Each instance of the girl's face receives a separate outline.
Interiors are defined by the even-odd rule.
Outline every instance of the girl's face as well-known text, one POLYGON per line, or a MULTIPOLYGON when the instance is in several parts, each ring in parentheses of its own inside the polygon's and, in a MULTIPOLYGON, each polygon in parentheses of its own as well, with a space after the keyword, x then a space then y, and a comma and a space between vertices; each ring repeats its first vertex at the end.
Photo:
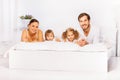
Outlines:
POLYGON ((35 33, 39 30, 38 29, 39 23, 38 22, 34 22, 29 25, 28 26, 30 33, 34 34, 35 33))
POLYGON ((68 31, 67 33, 67 37, 68 41, 73 42, 75 35, 74 37, 73 31, 68 31))
POLYGON ((46 37, 48 41, 52 41, 54 38, 54 37, 53 33, 48 33, 46 37))

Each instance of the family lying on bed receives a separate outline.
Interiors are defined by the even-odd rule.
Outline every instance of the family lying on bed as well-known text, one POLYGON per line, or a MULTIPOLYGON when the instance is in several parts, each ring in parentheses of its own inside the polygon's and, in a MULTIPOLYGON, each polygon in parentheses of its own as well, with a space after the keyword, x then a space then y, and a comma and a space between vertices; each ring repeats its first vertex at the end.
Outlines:
POLYGON ((79 33, 76 29, 75 31, 74 28, 69 28, 65 30, 62 34, 62 39, 56 38, 55 37, 54 32, 52 30, 48 29, 45 33, 45 39, 43 39, 43 33, 39 28, 38 30, 39 22, 39 21, 35 19, 33 19, 29 22, 28 27, 28 29, 23 30, 21 38, 22 43, 23 42, 40 42, 49 41, 53 41, 62 42, 60 41, 68 42, 72 42, 77 44, 81 46, 82 46, 93 43, 98 43, 99 41, 99 30, 98 28, 91 25, 90 22, 90 18, 89 14, 85 13, 81 13, 78 17, 78 20, 81 27, 79 27, 83 30, 80 33, 79 35, 79 33))

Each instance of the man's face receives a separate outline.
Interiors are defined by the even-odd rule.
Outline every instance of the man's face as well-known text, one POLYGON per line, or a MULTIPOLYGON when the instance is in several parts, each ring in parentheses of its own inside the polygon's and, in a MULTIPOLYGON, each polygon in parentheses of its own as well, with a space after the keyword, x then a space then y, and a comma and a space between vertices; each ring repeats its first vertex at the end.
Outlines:
POLYGON ((79 19, 79 23, 82 29, 85 30, 89 27, 90 23, 90 22, 87 17, 88 16, 84 16, 79 19))

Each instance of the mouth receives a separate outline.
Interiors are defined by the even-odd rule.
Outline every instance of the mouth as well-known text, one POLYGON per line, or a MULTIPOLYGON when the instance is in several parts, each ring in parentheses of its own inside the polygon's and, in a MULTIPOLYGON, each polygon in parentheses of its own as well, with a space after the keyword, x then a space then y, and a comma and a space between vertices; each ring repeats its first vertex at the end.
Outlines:
POLYGON ((36 30, 32 30, 33 33, 36 33, 36 30))
POLYGON ((69 39, 69 41, 73 41, 73 39, 69 39))
POLYGON ((88 25, 86 24, 81 25, 84 27, 88 25))
POLYGON ((87 28, 87 24, 85 24, 83 25, 82 26, 83 29, 87 28))

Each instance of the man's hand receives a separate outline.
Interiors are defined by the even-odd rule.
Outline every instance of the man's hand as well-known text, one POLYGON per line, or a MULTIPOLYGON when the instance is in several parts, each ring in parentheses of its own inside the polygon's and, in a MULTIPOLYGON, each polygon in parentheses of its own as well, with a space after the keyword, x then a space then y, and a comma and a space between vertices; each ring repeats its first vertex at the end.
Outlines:
POLYGON ((84 39, 82 39, 78 41, 78 44, 82 47, 86 45, 87 44, 89 43, 84 39))

